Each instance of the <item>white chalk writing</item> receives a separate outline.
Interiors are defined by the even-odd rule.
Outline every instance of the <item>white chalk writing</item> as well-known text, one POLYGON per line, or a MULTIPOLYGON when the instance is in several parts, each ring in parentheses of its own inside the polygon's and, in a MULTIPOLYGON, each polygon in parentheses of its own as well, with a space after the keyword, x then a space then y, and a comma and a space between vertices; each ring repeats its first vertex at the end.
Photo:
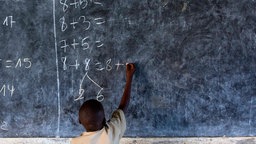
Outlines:
POLYGON ((123 66, 124 68, 125 64, 119 62, 115 63, 112 62, 112 59, 109 59, 104 62, 96 61, 98 62, 92 62, 89 58, 85 58, 83 62, 79 62, 77 59, 73 60, 68 60, 68 57, 66 56, 64 57, 62 57, 61 60, 63 67, 62 65, 63 70, 67 70, 70 69, 75 68, 75 70, 79 70, 77 69, 82 68, 87 71, 91 68, 94 70, 100 71, 107 70, 105 71, 110 71, 114 69, 119 70, 119 67, 122 66, 123 66))
POLYGON ((16 60, 10 59, 5 59, 7 60, 1 59, 0 60, 0 64, 4 66, 6 68, 23 68, 27 69, 31 68, 32 64, 31 59, 29 58, 20 58, 16 60))
POLYGON ((103 42, 101 40, 97 40, 93 42, 90 41, 92 41, 89 36, 84 37, 79 39, 73 39, 72 42, 68 42, 66 39, 62 40, 58 43, 60 43, 60 48, 63 49, 64 54, 65 53, 71 51, 69 50, 74 50, 79 49, 83 51, 88 50, 89 50, 90 54, 91 52, 93 48, 94 47, 90 45, 93 45, 98 48, 102 47, 103 46, 104 46, 103 42))
POLYGON ((87 79, 95 87, 97 91, 96 98, 99 102, 104 100, 103 92, 104 88, 99 84, 97 84, 101 82, 99 80, 95 80, 91 77, 89 75, 91 70, 99 72, 109 72, 113 70, 119 70, 120 67, 126 65, 119 62, 114 61, 110 58, 104 58, 97 52, 106 48, 104 42, 103 33, 101 33, 106 23, 106 18, 100 15, 89 16, 85 15, 77 15, 77 11, 81 12, 85 11, 91 7, 96 7, 100 8, 104 6, 100 0, 59 0, 59 3, 62 9, 63 13, 58 20, 58 28, 63 35, 58 42, 58 47, 61 54, 60 60, 61 62, 61 66, 64 71, 75 71, 79 72, 84 71, 86 72, 80 81, 79 90, 74 99, 76 101, 83 99, 86 91, 89 91, 84 87, 87 79), (95 58, 94 52, 96 52, 99 59, 95 58), (76 37, 72 37, 73 34, 72 31, 76 37), (78 29, 81 34, 77 33, 78 29), (68 36, 64 33, 68 32, 68 36), (91 32, 96 32, 92 34, 91 32))
POLYGON ((8 131, 8 123, 6 121, 2 121, 1 123, 1 127, 0 125, 1 130, 8 131))
POLYGON ((102 4, 99 0, 95 1, 97 0, 60 0, 60 5, 61 3, 63 12, 66 12, 69 8, 73 8, 78 9, 76 8, 84 9, 86 8, 90 5, 96 5, 103 6, 103 2, 102 4))
POLYGON ((83 77, 80 83, 79 96, 73 100, 75 101, 79 100, 84 99, 84 96, 83 95, 85 91, 86 90, 82 88, 82 85, 84 81, 85 77, 87 77, 93 84, 99 88, 99 90, 97 94, 96 98, 98 101, 102 101, 104 100, 104 96, 101 94, 103 90, 103 88, 101 86, 88 76, 88 72, 86 72, 86 73, 83 77))
POLYGON ((3 22, 3 25, 8 27, 9 25, 12 29, 14 23, 16 23, 16 20, 15 22, 13 16, 6 16, 6 17, 3 22))
POLYGON ((15 90, 14 86, 13 85, 5 84, 1 86, 0 89, 0 94, 4 96, 6 96, 8 94, 11 96, 13 96, 13 94, 15 90))
POLYGON ((99 25, 101 25, 105 23, 105 19, 100 17, 92 19, 92 20, 88 18, 87 18, 84 16, 80 16, 77 18, 73 18, 72 20, 68 21, 66 20, 65 16, 64 16, 60 18, 59 22, 61 26, 61 31, 64 32, 70 27, 70 28, 74 29, 78 28, 82 28, 84 30, 88 30, 90 29, 92 24, 99 25))

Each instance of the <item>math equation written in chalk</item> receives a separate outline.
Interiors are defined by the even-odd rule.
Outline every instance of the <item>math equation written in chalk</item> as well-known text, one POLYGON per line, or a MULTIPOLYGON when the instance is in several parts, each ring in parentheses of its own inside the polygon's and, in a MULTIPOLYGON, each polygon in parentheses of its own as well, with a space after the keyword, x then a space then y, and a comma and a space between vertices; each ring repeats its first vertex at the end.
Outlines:
POLYGON ((100 1, 88 0, 72 1, 60 0, 59 3, 62 9, 62 15, 57 19, 57 23, 60 33, 58 43, 58 49, 61 53, 60 61, 61 65, 61 69, 65 71, 83 70, 84 72, 83 76, 80 79, 79 88, 74 95, 74 101, 76 101, 84 99, 84 94, 86 94, 86 90, 83 86, 85 82, 85 80, 89 80, 89 84, 95 87, 96 91, 95 96, 98 101, 103 101, 104 99, 103 90, 104 92, 104 87, 99 84, 100 82, 95 80, 91 77, 90 70, 97 71, 105 71, 110 72, 113 70, 119 70, 120 68, 125 66, 124 62, 113 61, 111 57, 107 58, 103 60, 91 59, 94 55, 93 51, 100 51, 105 48, 104 41, 104 37, 102 33, 93 30, 98 28, 103 28, 108 20, 103 16, 98 15, 94 17, 90 16, 90 17, 85 14, 77 15, 76 12, 83 10, 88 10, 92 7, 102 8, 104 7, 104 3, 100 1), (92 33, 98 36, 91 36, 92 33), (75 36, 72 35, 73 32, 75 36), (76 31, 79 30, 79 33, 76 31), (73 58, 78 57, 80 58, 73 58))

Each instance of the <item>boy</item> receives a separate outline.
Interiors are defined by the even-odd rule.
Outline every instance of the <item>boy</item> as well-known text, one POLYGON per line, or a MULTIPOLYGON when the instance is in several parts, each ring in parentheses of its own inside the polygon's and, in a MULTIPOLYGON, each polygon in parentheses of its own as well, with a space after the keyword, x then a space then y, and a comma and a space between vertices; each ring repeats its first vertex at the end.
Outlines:
POLYGON ((135 71, 135 67, 134 64, 127 64, 126 67, 126 83, 123 95, 120 102, 118 109, 113 112, 112 117, 108 122, 106 122, 105 117, 104 110, 102 104, 96 100, 91 99, 83 103, 84 104, 80 107, 79 114, 79 122, 83 125, 86 130, 86 132, 82 133, 82 135, 71 140, 71 144, 119 144, 120 139, 121 139, 124 134, 126 127, 126 122, 124 114, 126 112, 130 99, 131 88, 132 78, 135 71))

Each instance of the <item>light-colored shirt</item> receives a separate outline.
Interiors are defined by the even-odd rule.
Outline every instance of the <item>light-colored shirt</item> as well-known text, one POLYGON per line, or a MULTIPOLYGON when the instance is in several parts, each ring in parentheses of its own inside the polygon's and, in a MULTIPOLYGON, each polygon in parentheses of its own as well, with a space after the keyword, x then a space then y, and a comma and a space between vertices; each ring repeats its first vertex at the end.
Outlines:
POLYGON ((124 134, 126 127, 126 120, 124 114, 122 110, 118 109, 119 110, 114 111, 111 118, 107 123, 107 127, 105 127, 102 129, 98 131, 92 132, 83 132, 81 136, 74 138, 71 140, 71 144, 119 144, 120 139, 121 139, 124 134))

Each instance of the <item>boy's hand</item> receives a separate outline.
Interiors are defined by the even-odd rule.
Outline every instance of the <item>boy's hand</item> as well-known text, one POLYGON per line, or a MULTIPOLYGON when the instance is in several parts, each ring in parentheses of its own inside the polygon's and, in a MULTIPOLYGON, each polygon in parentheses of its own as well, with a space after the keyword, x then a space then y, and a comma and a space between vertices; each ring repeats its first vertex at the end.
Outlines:
POLYGON ((131 78, 133 75, 135 71, 135 65, 133 63, 129 63, 127 64, 126 65, 126 76, 127 78, 131 78))

